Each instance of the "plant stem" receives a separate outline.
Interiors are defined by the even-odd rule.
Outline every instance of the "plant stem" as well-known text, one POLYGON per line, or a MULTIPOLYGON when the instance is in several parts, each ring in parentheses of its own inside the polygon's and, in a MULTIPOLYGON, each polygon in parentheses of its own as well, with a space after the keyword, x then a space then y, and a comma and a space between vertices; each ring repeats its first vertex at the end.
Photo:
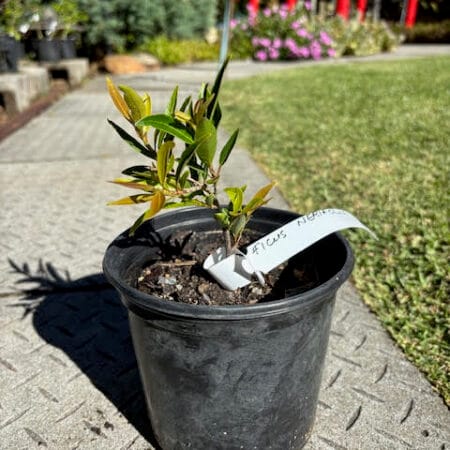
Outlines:
POLYGON ((224 239, 225 241, 226 255, 227 257, 231 255, 232 253, 231 235, 229 230, 223 230, 224 239))

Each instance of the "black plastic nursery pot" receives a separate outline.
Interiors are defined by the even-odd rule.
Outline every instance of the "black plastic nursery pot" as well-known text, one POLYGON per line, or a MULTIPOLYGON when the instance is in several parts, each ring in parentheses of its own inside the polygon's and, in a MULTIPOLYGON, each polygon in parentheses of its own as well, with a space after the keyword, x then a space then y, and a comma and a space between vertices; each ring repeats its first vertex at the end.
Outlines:
POLYGON ((8 65, 6 57, 6 50, 3 50, 0 45, 0 74, 8 72, 8 65))
MULTIPOLYGON (((156 258, 160 244, 176 230, 203 231, 218 230, 210 209, 186 208, 163 214, 144 224, 132 239, 124 232, 107 249, 103 264, 105 276, 119 292, 123 302, 128 309, 130 328, 153 431, 163 450, 191 449, 196 450, 233 450, 237 449, 286 450, 302 448, 312 432, 336 292, 350 274, 353 267, 353 254, 347 242, 338 234, 333 234, 315 244, 308 251, 321 281, 319 286, 301 294, 279 300, 243 306, 213 306, 184 304, 165 300, 140 292, 135 287, 138 274, 147 263, 156 258)), ((260 208, 249 223, 250 229, 266 234, 299 216, 295 213, 267 208, 260 208)))
POLYGON ((68 39, 61 39, 60 42, 60 55, 62 59, 71 59, 76 58, 76 48, 74 39, 66 38, 68 39))
POLYGON ((60 41, 51 39, 36 39, 31 42, 32 47, 36 54, 36 59, 41 62, 58 62, 61 58, 61 54, 60 41))
POLYGON ((0 73, 9 72, 18 72, 18 61, 21 56, 21 43, 17 41, 12 37, 7 35, 0 35, 0 73))

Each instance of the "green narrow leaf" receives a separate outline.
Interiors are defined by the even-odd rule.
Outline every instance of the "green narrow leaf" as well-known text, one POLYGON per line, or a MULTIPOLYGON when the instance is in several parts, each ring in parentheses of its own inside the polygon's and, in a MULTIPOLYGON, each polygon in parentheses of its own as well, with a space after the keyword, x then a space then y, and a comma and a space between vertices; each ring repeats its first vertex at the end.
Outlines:
POLYGON ((171 135, 180 139, 189 144, 193 144, 194 140, 191 135, 186 128, 172 117, 168 115, 164 114, 157 114, 149 116, 143 118, 136 123, 136 126, 152 126, 158 130, 166 132, 171 135))
POLYGON ((186 186, 187 181, 191 174, 189 168, 186 167, 184 171, 181 174, 181 176, 177 176, 176 181, 177 179, 177 183, 181 189, 184 189, 186 186))
POLYGON ((220 68, 217 74, 213 85, 212 92, 217 97, 220 90, 221 85, 223 77, 224 74, 226 69, 229 62, 229 57, 227 57, 220 68))
POLYGON ((229 198, 232 205, 232 212, 236 214, 237 213, 241 210, 243 202, 243 193, 245 189, 245 187, 241 188, 237 187, 231 187, 229 188, 225 188, 224 190, 229 198))
POLYGON ((122 174, 134 177, 139 179, 153 181, 157 181, 157 178, 155 178, 155 174, 151 171, 149 166, 132 166, 122 171, 122 174))
POLYGON ((247 219, 246 219, 245 215, 239 215, 232 221, 229 228, 231 233, 236 242, 244 230, 247 223, 247 219))
POLYGON ((186 148, 182 153, 178 161, 178 163, 176 173, 176 179, 179 180, 181 176, 181 175, 184 171, 184 169, 189 162, 195 152, 196 148, 196 146, 195 145, 191 145, 186 147, 186 148))
POLYGON ((107 203, 107 205, 127 205, 143 203, 150 201, 153 195, 149 194, 137 194, 139 195, 134 195, 122 198, 118 200, 112 201, 107 203))
POLYGON ((226 143, 221 151, 219 158, 219 163, 221 166, 225 164, 233 149, 237 139, 239 133, 239 129, 236 129, 232 135, 230 137, 226 143))
POLYGON ((193 119, 196 124, 197 124, 201 121, 204 116, 205 111, 206 113, 206 108, 205 103, 203 99, 198 99, 194 105, 194 114, 193 119))
POLYGON ((120 186, 129 188, 134 189, 139 189, 148 192, 152 192, 155 188, 153 183, 149 184, 146 180, 142 181, 143 180, 129 179, 116 179, 112 181, 111 182, 111 183, 120 185, 120 186))
POLYGON ((275 186, 276 182, 272 182, 259 189, 254 196, 254 198, 264 199, 273 187, 275 186))
POLYGON ((199 95, 199 99, 201 99, 206 100, 208 97, 208 83, 202 83, 202 84, 200 88, 199 95))
POLYGON ((160 131, 158 132, 157 147, 155 148, 159 148, 163 143, 167 135, 167 133, 163 131, 160 131))
POLYGON ((157 170, 159 182, 164 186, 166 182, 167 173, 169 172, 169 162, 172 155, 172 150, 175 144, 171 141, 166 141, 168 142, 163 143, 161 147, 158 149, 157 156, 157 170))
POLYGON ((216 107, 214 110, 213 117, 212 115, 212 120, 216 128, 217 128, 220 122, 222 117, 222 113, 221 108, 219 103, 217 103, 216 107))
POLYGON ((130 236, 134 235, 135 231, 146 221, 150 219, 156 215, 164 206, 165 201, 165 197, 163 193, 158 191, 151 197, 151 203, 150 208, 141 215, 136 221, 131 228, 129 232, 130 236))
POLYGON ((180 111, 185 112, 189 105, 191 101, 191 96, 187 96, 183 102, 182 106, 180 107, 180 111))
POLYGON ((146 116, 147 108, 144 101, 138 93, 132 88, 128 86, 123 85, 119 85, 119 89, 124 93, 124 99, 130 110, 132 120, 135 122, 142 118, 142 117, 146 116))
POLYGON ((185 200, 173 202, 169 202, 165 203, 164 208, 165 209, 173 209, 181 207, 192 206, 206 206, 203 204, 199 204, 199 202, 195 200, 191 200, 187 199, 189 200, 185 200))
POLYGON ((181 111, 176 111, 175 114, 175 119, 184 124, 190 121, 191 120, 191 116, 181 111))
POLYGON ((152 111, 152 101, 150 95, 147 93, 145 93, 143 99, 144 104, 145 108, 145 113, 142 117, 146 116, 151 115, 152 111))
POLYGON ((192 117, 194 117, 194 105, 192 101, 191 101, 188 106, 189 108, 189 115, 192 117))
POLYGON ((143 213, 135 222, 132 226, 129 231, 129 235, 132 236, 134 235, 136 230, 141 226, 144 221, 145 213, 143 213))
POLYGON ((242 212, 246 214, 251 214, 257 209, 265 204, 269 201, 265 199, 269 192, 274 187, 276 183, 272 182, 258 190, 251 200, 247 204, 244 208, 242 212))
POLYGON ((224 209, 222 209, 221 212, 215 214, 214 216, 215 218, 219 223, 223 229, 228 229, 230 224, 230 219, 228 211, 224 209))
POLYGON ((213 100, 214 96, 212 95, 211 94, 208 98, 204 99, 199 99, 194 106, 194 110, 195 118, 194 116, 195 123, 199 123, 203 117, 207 117, 206 112, 209 105, 213 100))
MULTIPOLYGON (((175 162, 175 158, 173 154, 171 154, 169 159, 168 166, 168 172, 169 174, 172 170, 174 166, 175 162)), ((172 140, 171 142, 173 142, 172 140)))
POLYGON ((208 170, 207 166, 206 168, 201 165, 194 160, 189 161, 189 168, 191 171, 191 175, 194 180, 201 182, 201 180, 205 180, 206 176, 207 177, 208 170))
POLYGON ((178 96, 178 86, 176 86, 173 91, 170 99, 166 109, 166 114, 171 115, 171 117, 174 113, 176 109, 177 100, 178 96))
POLYGON ((197 126, 195 134, 196 153, 201 161, 209 167, 210 167, 213 161, 217 145, 217 131, 213 123, 209 119, 203 118, 197 126))
POLYGON ((220 68, 216 76, 216 78, 213 85, 212 91, 211 91, 214 96, 214 98, 213 102, 209 105, 207 113, 207 117, 209 118, 213 117, 214 110, 216 109, 216 105, 218 105, 218 101, 219 93, 224 73, 228 64, 230 58, 226 58, 224 62, 220 68))
POLYGON ((266 200, 258 199, 253 198, 246 204, 242 211, 243 214, 251 215, 257 209, 262 206, 266 204, 270 200, 266 200))
POLYGON ((211 194, 207 196, 205 200, 206 200, 206 204, 211 208, 215 206, 219 207, 219 202, 215 195, 213 194, 211 194))
POLYGON ((138 141, 110 119, 107 119, 108 123, 112 126, 122 139, 128 143, 132 149, 152 159, 156 159, 156 152, 152 149, 147 148, 138 141))
POLYGON ((106 80, 108 90, 111 98, 113 102, 118 110, 123 116, 126 120, 131 120, 130 112, 128 106, 118 90, 112 81, 108 76, 106 80))
POLYGON ((165 203, 165 198, 164 194, 160 191, 157 191, 153 197, 151 201, 151 206, 149 210, 145 213, 145 216, 146 220, 147 220, 156 215, 163 207, 165 203))

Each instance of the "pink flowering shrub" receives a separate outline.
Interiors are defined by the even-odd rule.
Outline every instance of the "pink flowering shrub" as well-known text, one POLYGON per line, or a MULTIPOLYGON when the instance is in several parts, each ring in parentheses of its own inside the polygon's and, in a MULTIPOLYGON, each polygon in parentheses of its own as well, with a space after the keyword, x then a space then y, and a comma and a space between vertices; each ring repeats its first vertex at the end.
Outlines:
POLYGON ((256 15, 250 10, 247 18, 239 20, 234 19, 231 23, 232 33, 232 51, 234 55, 241 57, 250 56, 259 61, 291 60, 302 59, 318 59, 336 56, 335 44, 332 38, 323 28, 319 27, 310 15, 311 2, 305 1, 301 7, 290 11, 284 6, 275 6, 271 8, 265 8, 256 15))

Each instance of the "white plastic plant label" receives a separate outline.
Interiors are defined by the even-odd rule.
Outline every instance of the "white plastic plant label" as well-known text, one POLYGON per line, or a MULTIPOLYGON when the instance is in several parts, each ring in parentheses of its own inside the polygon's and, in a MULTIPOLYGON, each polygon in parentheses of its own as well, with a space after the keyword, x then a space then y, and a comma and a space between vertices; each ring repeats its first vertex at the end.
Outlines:
POLYGON ((376 238, 375 234, 354 216, 346 211, 338 209, 323 209, 297 218, 249 245, 244 253, 238 253, 225 257, 225 248, 219 248, 206 259, 203 266, 225 289, 234 290, 250 283, 255 275, 263 283, 262 275, 267 273, 288 259, 330 234, 348 228, 361 228, 376 238))

